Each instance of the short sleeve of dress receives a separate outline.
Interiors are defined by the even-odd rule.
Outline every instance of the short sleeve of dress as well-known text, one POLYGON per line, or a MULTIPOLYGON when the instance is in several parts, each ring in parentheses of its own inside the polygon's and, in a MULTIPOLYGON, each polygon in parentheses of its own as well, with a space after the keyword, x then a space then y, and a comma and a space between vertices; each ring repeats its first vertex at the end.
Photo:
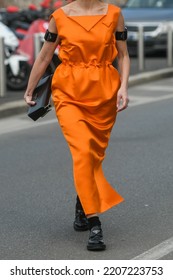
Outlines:
POLYGON ((109 27, 112 23, 113 27, 113 32, 117 31, 116 30, 117 25, 118 23, 118 19, 121 12, 121 11, 120 7, 109 4, 109 11, 110 11, 107 17, 104 21, 104 25, 105 24, 109 27))
POLYGON ((52 13, 49 18, 49 22, 53 17, 54 19, 58 30, 59 21, 61 12, 61 11, 62 10, 58 9, 52 13))
POLYGON ((114 11, 113 15, 114 19, 114 33, 116 30, 117 26, 119 17, 121 13, 121 8, 116 6, 114 6, 114 11))

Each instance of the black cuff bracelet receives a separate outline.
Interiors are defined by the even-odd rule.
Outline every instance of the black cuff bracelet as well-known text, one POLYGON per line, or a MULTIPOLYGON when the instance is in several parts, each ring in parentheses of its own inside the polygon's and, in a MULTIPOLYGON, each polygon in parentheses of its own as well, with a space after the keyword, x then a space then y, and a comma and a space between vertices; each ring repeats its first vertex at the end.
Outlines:
POLYGON ((115 35, 116 35, 116 40, 120 40, 123 41, 127 40, 127 29, 125 26, 125 30, 121 32, 119 31, 117 31, 115 35))
POLYGON ((50 31, 47 29, 45 35, 44 34, 44 39, 49 42, 55 42, 57 38, 57 34, 55 33, 48 32, 50 31))

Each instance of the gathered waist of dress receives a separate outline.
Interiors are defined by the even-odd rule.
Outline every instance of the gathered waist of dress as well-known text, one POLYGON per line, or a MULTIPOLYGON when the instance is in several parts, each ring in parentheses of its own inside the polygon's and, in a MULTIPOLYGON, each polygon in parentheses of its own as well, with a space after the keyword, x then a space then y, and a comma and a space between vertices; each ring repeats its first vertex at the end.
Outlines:
POLYGON ((75 66, 84 68, 88 68, 92 66, 98 67, 101 68, 99 67, 103 67, 107 66, 112 65, 112 61, 105 61, 99 62, 95 60, 92 60, 88 62, 81 62, 83 61, 79 62, 81 61, 78 62, 66 60, 62 60, 62 64, 65 65, 73 67, 74 66, 75 68, 75 66))

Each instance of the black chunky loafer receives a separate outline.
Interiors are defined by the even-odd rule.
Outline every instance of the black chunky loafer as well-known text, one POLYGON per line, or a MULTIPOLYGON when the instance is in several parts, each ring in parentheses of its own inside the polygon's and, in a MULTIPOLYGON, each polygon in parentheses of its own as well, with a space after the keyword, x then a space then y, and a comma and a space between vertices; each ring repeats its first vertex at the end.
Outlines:
POLYGON ((98 251, 105 250, 106 248, 106 246, 103 240, 103 235, 102 230, 100 225, 95 225, 97 226, 92 227, 90 231, 89 240, 88 239, 87 249, 91 251, 98 251))

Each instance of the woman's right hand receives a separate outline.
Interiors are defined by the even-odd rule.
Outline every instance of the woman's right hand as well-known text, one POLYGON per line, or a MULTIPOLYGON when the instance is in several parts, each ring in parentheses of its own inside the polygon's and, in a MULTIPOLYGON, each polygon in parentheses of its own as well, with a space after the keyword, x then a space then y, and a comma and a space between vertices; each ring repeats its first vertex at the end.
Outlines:
POLYGON ((32 106, 33 106, 37 103, 34 101, 32 101, 32 95, 30 95, 26 92, 25 91, 24 98, 24 99, 27 104, 27 105, 32 106))

